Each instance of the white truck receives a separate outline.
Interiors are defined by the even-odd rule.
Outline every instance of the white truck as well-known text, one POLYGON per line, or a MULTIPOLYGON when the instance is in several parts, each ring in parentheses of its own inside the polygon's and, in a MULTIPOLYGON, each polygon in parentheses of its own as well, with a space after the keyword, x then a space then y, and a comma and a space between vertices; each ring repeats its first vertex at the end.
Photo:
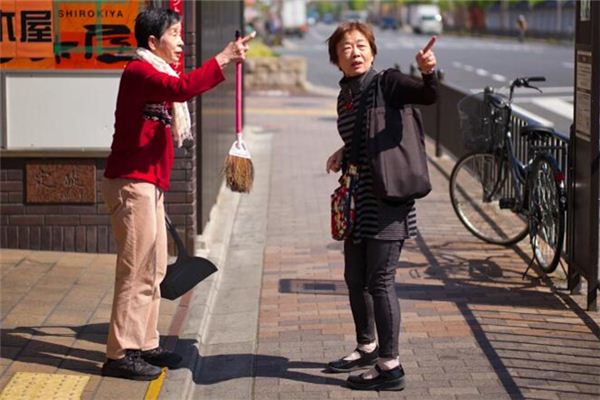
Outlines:
POLYGON ((307 0, 283 0, 281 6, 281 23, 284 34, 289 35, 295 35, 301 37, 308 31, 307 16, 307 5, 306 7, 307 0))
POLYGON ((431 4, 429 5, 410 5, 408 9, 408 22, 415 33, 424 34, 442 34, 442 19, 438 5, 431 4))

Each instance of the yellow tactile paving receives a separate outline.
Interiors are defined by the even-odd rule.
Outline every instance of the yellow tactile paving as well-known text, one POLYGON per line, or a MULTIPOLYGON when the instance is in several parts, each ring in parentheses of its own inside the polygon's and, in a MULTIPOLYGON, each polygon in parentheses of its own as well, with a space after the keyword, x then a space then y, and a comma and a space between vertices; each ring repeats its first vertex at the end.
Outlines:
POLYGON ((23 372, 17 372, 12 378, 0 394, 0 400, 71 400, 80 399, 85 387, 91 377, 87 375, 74 375, 54 374, 23 372))

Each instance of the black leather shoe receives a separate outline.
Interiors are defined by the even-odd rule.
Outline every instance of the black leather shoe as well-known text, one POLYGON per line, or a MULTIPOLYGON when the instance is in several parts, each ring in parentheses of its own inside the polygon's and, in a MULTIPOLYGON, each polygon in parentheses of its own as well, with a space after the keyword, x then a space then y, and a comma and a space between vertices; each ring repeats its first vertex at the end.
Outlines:
POLYGON ((378 357, 378 352, 379 348, 377 346, 375 350, 369 353, 363 351, 359 349, 354 349, 360 354, 360 358, 355 360, 350 361, 343 358, 333 361, 329 362, 327 368, 328 372, 348 372, 369 367, 373 366, 376 362, 378 357))
POLYGON ((101 375, 106 376, 115 377, 135 380, 146 381, 153 380, 159 377, 161 373, 161 369, 158 367, 150 364, 141 358, 139 350, 127 350, 124 358, 115 360, 113 359, 109 359, 102 365, 101 375))
POLYGON ((375 368, 379 375, 371 379, 364 379, 364 374, 356 375, 352 375, 347 378, 347 384, 351 389, 360 390, 392 391, 399 391, 405 389, 404 372, 401 365, 388 371, 382 369, 376 364, 375 368))
POLYGON ((167 350, 159 346, 157 348, 141 352, 141 357, 147 362, 153 365, 160 367, 166 367, 172 369, 178 367, 182 360, 181 356, 173 352, 167 350))

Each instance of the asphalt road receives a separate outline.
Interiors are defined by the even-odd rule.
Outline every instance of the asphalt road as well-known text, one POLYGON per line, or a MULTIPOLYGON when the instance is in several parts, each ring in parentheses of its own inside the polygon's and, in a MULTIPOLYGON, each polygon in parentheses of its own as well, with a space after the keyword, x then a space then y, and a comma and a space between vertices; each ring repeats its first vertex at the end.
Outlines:
MULTIPOLYGON (((486 86, 501 88, 509 84, 512 79, 523 76, 545 76, 547 80, 539 86, 545 93, 541 94, 529 89, 522 89, 516 93, 514 102, 516 109, 567 134, 572 121, 573 105, 574 47, 570 45, 558 44, 548 44, 535 41, 520 43, 515 39, 507 38, 493 39, 487 38, 447 36, 441 35, 434 46, 439 68, 445 72, 445 81, 468 92, 479 91, 486 86)), ((295 38, 288 39, 284 47, 277 49, 281 54, 298 55, 306 57, 308 65, 307 78, 312 84, 337 90, 337 83, 341 77, 340 71, 328 61, 326 38, 335 30, 335 25, 316 24, 303 39, 295 38)), ((417 51, 427 43, 429 36, 410 34, 398 31, 383 31, 376 29, 375 33, 378 52, 375 62, 376 69, 384 69, 398 64, 403 71, 408 72, 417 51)))

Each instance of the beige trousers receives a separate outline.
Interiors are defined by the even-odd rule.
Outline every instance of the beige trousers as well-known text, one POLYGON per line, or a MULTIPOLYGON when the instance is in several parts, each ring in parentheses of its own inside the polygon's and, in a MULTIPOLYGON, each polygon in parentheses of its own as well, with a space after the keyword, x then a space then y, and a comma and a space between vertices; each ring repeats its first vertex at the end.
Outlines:
POLYGON ((159 345, 159 334, 157 329, 160 300, 160 284, 166 271, 167 261, 167 241, 163 197, 163 192, 152 183, 123 179, 109 179, 105 178, 102 183, 102 194, 110 214, 113 231, 117 246, 116 275, 111 317, 107 342, 107 357, 113 359, 123 358, 127 349, 144 350, 155 348, 159 345))

